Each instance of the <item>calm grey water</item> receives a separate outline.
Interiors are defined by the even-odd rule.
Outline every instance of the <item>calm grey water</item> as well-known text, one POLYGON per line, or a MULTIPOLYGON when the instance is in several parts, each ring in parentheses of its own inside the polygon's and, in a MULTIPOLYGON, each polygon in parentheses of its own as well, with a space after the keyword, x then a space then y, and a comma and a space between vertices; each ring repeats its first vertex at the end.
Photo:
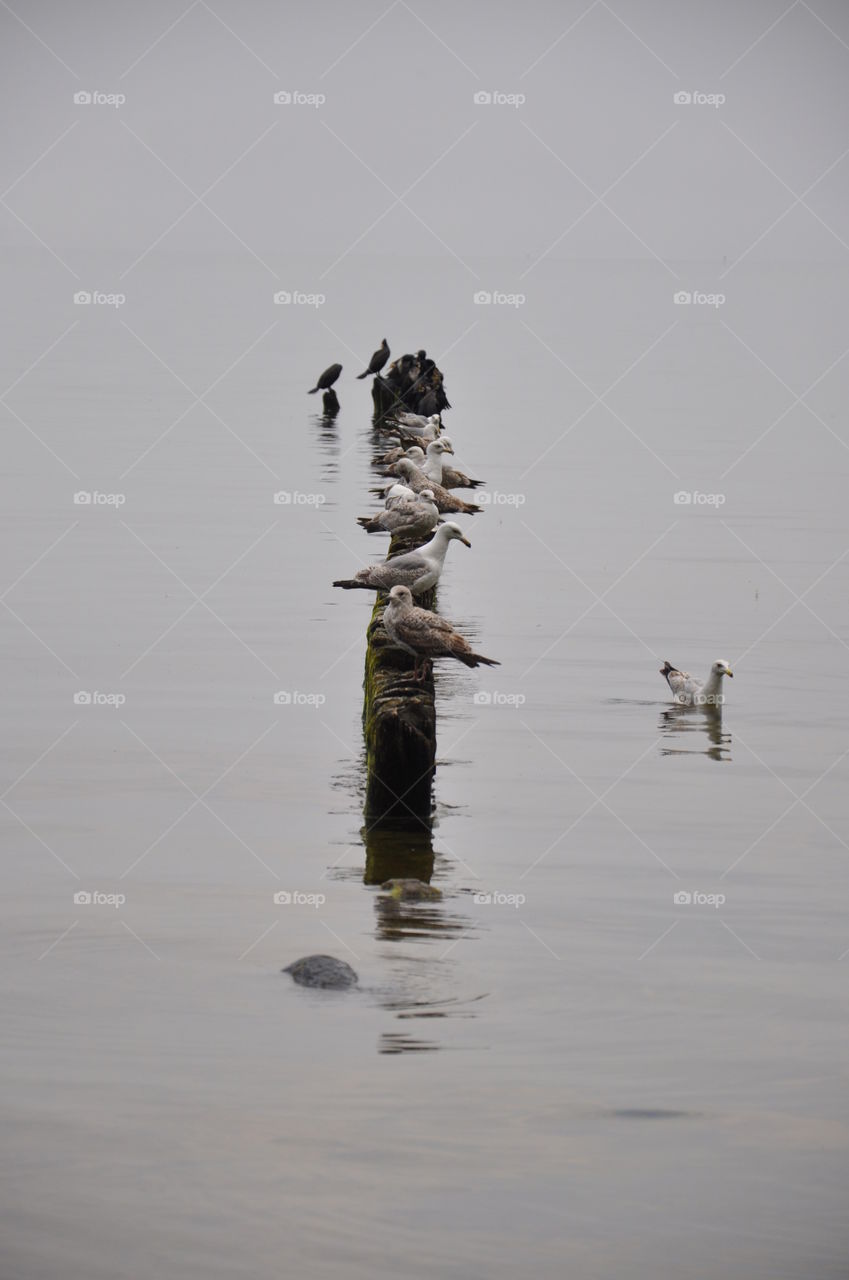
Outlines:
MULTIPOLYGON (((75 326, 8 396, 4 560, 3 652, 8 665, 3 956, 6 1276, 111 1279, 147 1272, 179 1277, 396 1275, 511 1276, 519 1265, 539 1276, 837 1276, 845 1269, 847 781, 846 369, 840 365, 811 395, 754 442, 841 352, 825 303, 845 298, 849 272, 829 266, 740 266, 723 309, 674 307, 670 276, 659 264, 553 262, 521 308, 474 306, 469 287, 437 262, 412 264, 409 299, 399 296, 391 262, 351 260, 323 308, 275 307, 266 275, 227 255, 159 255, 126 282, 126 306, 75 309, 53 263, 7 260, 7 277, 26 299, 4 346, 4 381, 13 382, 54 335, 75 326), (450 547, 439 607, 503 665, 485 673, 439 668, 434 881, 444 901, 392 916, 363 882, 361 680, 370 595, 335 592, 329 583, 382 551, 353 521, 373 505, 369 383, 352 379, 385 331, 395 352, 425 345, 445 369, 458 461, 505 498, 466 522, 473 549, 450 547), (662 659, 702 672, 720 655, 736 670, 720 732, 698 712, 669 717, 662 659), (363 990, 345 996, 299 990, 279 969, 308 951, 331 951, 355 965, 363 990), (305 389, 332 359, 344 362, 339 419, 324 425, 305 389), (125 495, 124 505, 74 505, 75 491, 125 495), (122 906, 74 903, 78 891, 126 895, 122 906), (125 703, 74 705, 78 691, 123 695, 125 703), (319 905, 274 903, 278 891, 325 896, 319 905), (724 495, 724 503, 674 503, 678 491, 724 495), (766 302, 792 296, 793 322, 766 302), (323 498, 274 504, 279 491, 323 498), (726 899, 675 904, 676 892, 726 899), (316 697, 274 704, 277 690, 316 697), (743 347, 754 347, 792 392, 743 347)), ((522 263, 474 262, 482 281, 518 291, 522 263)), ((722 264, 678 263, 682 281, 715 286, 722 264)), ((106 256, 88 262, 85 276, 113 288, 121 266, 106 256)), ((282 282, 315 279, 319 269, 274 260, 282 282)))

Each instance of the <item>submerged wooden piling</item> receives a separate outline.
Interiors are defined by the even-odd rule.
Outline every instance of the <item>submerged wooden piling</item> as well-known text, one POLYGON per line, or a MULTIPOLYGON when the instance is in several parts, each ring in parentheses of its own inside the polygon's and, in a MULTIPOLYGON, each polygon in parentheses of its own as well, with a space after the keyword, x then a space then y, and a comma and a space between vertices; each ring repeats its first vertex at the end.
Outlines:
MULTIPOLYGON (((388 596, 379 592, 367 631, 364 685, 363 727, 366 751, 366 779, 365 818, 370 823, 409 821, 413 825, 430 821, 436 753, 435 689, 432 671, 421 681, 412 679, 414 658, 391 644, 381 623, 388 596)), ((422 544, 393 538, 390 547, 390 557, 422 544)), ((435 591, 430 591, 416 599, 425 608, 434 608, 435 591)))

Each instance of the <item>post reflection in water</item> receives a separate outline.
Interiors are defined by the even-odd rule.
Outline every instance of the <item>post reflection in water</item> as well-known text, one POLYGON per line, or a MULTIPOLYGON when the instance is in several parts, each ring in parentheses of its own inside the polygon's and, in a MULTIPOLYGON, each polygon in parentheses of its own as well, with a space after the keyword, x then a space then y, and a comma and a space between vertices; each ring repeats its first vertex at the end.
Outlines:
MULTIPOLYGON (((361 833, 366 853, 364 884, 380 886, 382 891, 375 897, 376 937, 380 942, 424 944, 428 951, 415 955, 400 953, 392 958, 401 980, 381 1003, 400 1020, 462 1018, 476 1016, 468 1006, 483 997, 479 995, 469 999, 437 994, 437 986, 457 977, 456 962, 448 956, 456 941, 474 936, 471 917, 454 909, 453 899, 445 900, 440 889, 430 884, 436 859, 430 823, 403 825, 397 824, 362 827, 361 833), (439 944, 436 953, 431 952, 432 944, 439 944)), ((444 1047, 439 1041, 405 1032, 383 1032, 378 1043, 378 1053, 433 1052, 444 1047)))
POLYGON ((664 710, 660 715, 659 732, 664 740, 675 739, 689 740, 690 745, 685 745, 683 740, 679 745, 661 746, 661 755, 702 754, 716 761, 731 761, 732 734, 723 729, 721 710, 711 708, 676 706, 664 710), (704 746, 704 737, 707 737, 708 746, 704 746))

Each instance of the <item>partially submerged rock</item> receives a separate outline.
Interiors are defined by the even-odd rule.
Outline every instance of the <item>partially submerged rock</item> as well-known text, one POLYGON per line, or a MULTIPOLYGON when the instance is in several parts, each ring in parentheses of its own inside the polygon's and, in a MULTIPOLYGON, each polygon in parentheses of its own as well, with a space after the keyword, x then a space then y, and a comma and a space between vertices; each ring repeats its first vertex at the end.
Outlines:
POLYGON ((300 958, 281 971, 291 974, 294 981, 300 985, 317 988, 344 989, 355 985, 359 979, 356 973, 346 962, 329 955, 318 954, 300 958))
POLYGON ((386 881, 381 885, 382 889, 388 892, 391 897, 399 901, 432 901, 441 900, 442 894, 440 889, 417 879, 405 878, 394 878, 386 881))

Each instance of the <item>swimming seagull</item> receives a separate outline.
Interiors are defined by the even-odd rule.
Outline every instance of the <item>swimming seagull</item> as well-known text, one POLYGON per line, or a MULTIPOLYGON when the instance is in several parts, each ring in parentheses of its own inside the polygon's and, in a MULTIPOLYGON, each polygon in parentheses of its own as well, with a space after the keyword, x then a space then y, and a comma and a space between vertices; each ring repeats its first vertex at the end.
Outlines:
POLYGON ((429 534, 439 522, 439 513, 433 501, 432 491, 425 490, 418 494, 410 493, 407 499, 402 498, 391 507, 372 517, 359 517, 356 522, 369 533, 386 532, 403 537, 410 537, 429 534))
POLYGON ((458 539, 468 547, 472 546, 458 525, 452 522, 447 522, 438 528, 433 537, 420 548, 360 570, 353 579, 335 581, 332 585, 346 589, 359 588, 386 591, 397 585, 408 586, 414 594, 420 594, 437 584, 442 570, 448 546, 451 540, 458 539))
POLYGON ((308 394, 314 394, 320 390, 326 390, 332 387, 339 377, 343 366, 337 363, 330 366, 321 374, 315 387, 309 390, 308 394))
POLYGON ((380 348, 374 352, 367 368, 364 372, 357 376, 358 380, 364 379, 371 374, 377 374, 385 365, 389 357, 390 349, 384 337, 380 348))
POLYGON ((400 479, 417 493, 428 487, 433 491, 435 503, 441 513, 457 513, 472 514, 480 512, 482 507, 467 503, 451 494, 447 489, 432 480, 408 458, 403 458, 395 465, 396 473, 400 479))
POLYGON ((497 661, 473 652, 469 643, 448 621, 437 614, 414 605, 409 587, 397 584, 390 590, 388 603, 383 615, 383 624, 389 638, 400 647, 415 657, 413 679, 423 679, 432 660, 439 657, 453 657, 472 669, 482 663, 491 666, 500 665, 497 661))
POLYGON ((659 671, 665 677, 676 702, 683 705, 696 706, 704 706, 720 708, 723 704, 722 683, 724 676, 734 677, 729 665, 725 660, 718 660, 713 663, 708 678, 704 682, 694 678, 690 674, 674 668, 667 660, 659 671))

